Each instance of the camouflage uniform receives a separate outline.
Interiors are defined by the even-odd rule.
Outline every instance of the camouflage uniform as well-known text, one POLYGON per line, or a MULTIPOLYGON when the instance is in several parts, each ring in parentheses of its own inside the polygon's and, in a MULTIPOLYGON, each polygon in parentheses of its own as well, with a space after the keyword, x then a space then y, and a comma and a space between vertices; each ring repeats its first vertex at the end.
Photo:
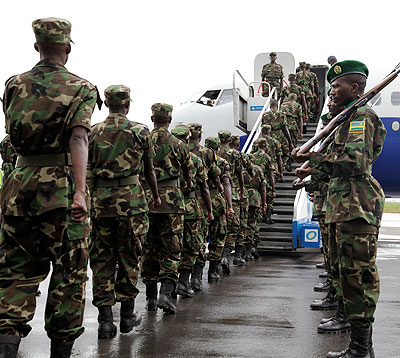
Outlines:
MULTIPOLYGON (((145 125, 128 120, 126 115, 118 113, 110 113, 106 120, 93 126, 89 139, 89 162, 94 184, 94 189, 92 193, 92 220, 94 232, 94 238, 90 251, 90 263, 93 273, 93 304, 97 306, 114 305, 116 301, 120 302, 134 299, 138 293, 137 285, 139 269, 139 258, 141 254, 142 242, 148 231, 149 224, 147 215, 148 207, 144 190, 138 179, 138 175, 141 171, 143 166, 143 158, 153 158, 154 152, 149 129, 145 125), (118 270, 116 276, 116 266, 118 262, 118 270)), ((130 101, 130 89, 121 85, 109 86, 105 91, 106 100, 108 105, 122 105, 130 101)))
POLYGON ((300 125, 302 125, 303 111, 301 105, 296 102, 294 98, 295 94, 291 94, 291 100, 286 101, 281 104, 280 110, 285 116, 288 124, 288 128, 291 135, 292 140, 294 147, 296 145, 301 133, 300 129, 300 125))
POLYGON ((293 93, 297 96, 297 101, 300 105, 302 102, 302 97, 304 94, 304 93, 301 87, 295 83, 293 83, 283 88, 280 98, 281 102, 282 103, 286 101, 288 101, 289 97, 290 94, 293 93))
MULTIPOLYGON (((276 137, 271 136, 271 127, 268 125, 262 125, 261 133, 262 137, 266 139, 267 143, 268 151, 268 153, 271 159, 271 163, 275 177, 278 177, 279 173, 278 157, 282 158, 282 150, 280 142, 275 138, 276 137)), ((255 153, 258 149, 257 145, 253 145, 254 152, 251 153, 255 153)))
POLYGON ((2 171, 3 175, 2 177, 3 183, 15 168, 16 163, 18 155, 15 150, 12 144, 11 145, 10 137, 8 134, 0 143, 0 152, 2 159, 2 171))
POLYGON ((317 75, 313 72, 311 70, 311 65, 307 63, 305 67, 308 75, 311 79, 310 81, 311 83, 311 88, 313 95, 314 99, 312 108, 312 112, 314 116, 312 119, 315 119, 317 115, 319 110, 318 106, 319 102, 319 83, 317 75))
MULTIPOLYGON (((6 82, 3 107, 5 113, 6 129, 10 136, 11 142, 19 156, 17 167, 9 176, 1 192, 2 224, 0 244, 0 300, 1 304, 0 319, 0 333, 25 337, 32 328, 27 324, 34 317, 37 288, 47 276, 52 262, 52 269, 45 313, 45 328, 50 339, 71 342, 83 333, 82 321, 83 317, 89 241, 89 228, 88 217, 82 222, 72 221, 71 207, 75 190, 73 173, 66 160, 71 130, 78 126, 90 131, 90 121, 97 97, 97 91, 91 83, 69 72, 63 65, 43 59, 30 71, 13 77, 6 82)), ((49 18, 33 21, 37 42, 69 43, 71 25, 67 20, 49 18)))
POLYGON ((316 107, 315 98, 313 91, 313 77, 304 69, 305 70, 300 70, 296 75, 296 81, 297 85, 299 85, 304 93, 307 105, 308 116, 310 119, 315 117, 314 116, 316 111, 316 107))
POLYGON ((386 132, 385 128, 379 118, 370 107, 364 106, 356 111, 347 121, 339 126, 335 133, 334 141, 328 149, 328 154, 312 153, 310 159, 311 174, 322 172, 330 175, 326 205, 326 222, 330 224, 332 230, 335 234, 339 264, 336 268, 331 261, 333 281, 336 288, 342 289, 345 311, 349 317, 352 327, 368 327, 373 321, 373 317, 379 294, 379 279, 376 264, 376 254, 378 233, 384 206, 384 194, 379 184, 371 175, 371 166, 381 152, 386 132))
MULTIPOLYGON (((271 90, 275 87, 277 92, 278 97, 278 99, 280 95, 279 91, 280 91, 281 82, 283 79, 283 66, 277 63, 272 64, 270 63, 264 65, 261 73, 261 77, 265 80, 263 81, 269 82, 271 90)), ((262 88, 262 96, 264 97, 268 97, 269 95, 269 89, 268 85, 263 84, 262 88)))

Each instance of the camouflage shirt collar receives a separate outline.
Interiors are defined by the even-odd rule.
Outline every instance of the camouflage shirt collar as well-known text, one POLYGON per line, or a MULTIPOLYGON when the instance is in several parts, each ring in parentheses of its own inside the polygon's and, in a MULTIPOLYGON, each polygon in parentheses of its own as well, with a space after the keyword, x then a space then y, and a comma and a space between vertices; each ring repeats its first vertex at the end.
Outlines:
POLYGON ((109 113, 108 117, 106 118, 109 119, 127 119, 127 116, 125 114, 119 113, 109 113))
POLYGON ((51 62, 47 59, 46 59, 39 61, 34 67, 34 68, 41 67, 48 67, 60 69, 66 70, 65 66, 63 66, 63 65, 51 62))
POLYGON ((357 98, 345 106, 346 109, 356 102, 359 98, 357 98))

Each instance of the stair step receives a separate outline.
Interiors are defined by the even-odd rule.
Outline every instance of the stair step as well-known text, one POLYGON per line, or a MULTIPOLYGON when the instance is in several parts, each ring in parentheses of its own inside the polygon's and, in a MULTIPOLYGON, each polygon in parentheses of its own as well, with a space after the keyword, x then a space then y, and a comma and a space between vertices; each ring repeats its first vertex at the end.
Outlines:
POLYGON ((294 200, 286 198, 275 198, 274 207, 275 205, 280 206, 289 206, 293 207, 294 201, 294 200))
POLYGON ((283 242, 265 241, 261 241, 258 246, 257 249, 258 251, 263 252, 263 251, 276 250, 293 251, 292 244, 291 242, 283 242))
POLYGON ((260 240, 267 240, 279 242, 292 242, 292 234, 290 233, 267 232, 266 232, 260 232, 259 235, 260 240))
POLYGON ((260 225, 260 232, 273 232, 292 233, 292 227, 291 223, 277 223, 270 225, 268 225, 263 223, 261 224, 260 225))

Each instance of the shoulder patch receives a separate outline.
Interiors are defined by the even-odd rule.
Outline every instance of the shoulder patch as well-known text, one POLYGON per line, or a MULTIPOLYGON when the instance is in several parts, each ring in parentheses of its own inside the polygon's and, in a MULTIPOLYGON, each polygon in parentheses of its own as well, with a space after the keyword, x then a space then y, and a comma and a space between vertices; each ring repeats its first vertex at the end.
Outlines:
POLYGON ((365 120, 361 120, 363 121, 352 121, 350 124, 349 130, 349 134, 354 134, 363 133, 365 130, 365 120))

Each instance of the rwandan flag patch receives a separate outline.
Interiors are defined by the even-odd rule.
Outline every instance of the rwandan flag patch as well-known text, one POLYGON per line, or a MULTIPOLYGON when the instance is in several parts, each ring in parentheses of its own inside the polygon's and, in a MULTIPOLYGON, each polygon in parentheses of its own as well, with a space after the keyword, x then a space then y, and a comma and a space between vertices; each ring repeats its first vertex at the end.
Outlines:
POLYGON ((350 123, 349 134, 354 134, 363 133, 365 129, 365 120, 361 121, 354 121, 350 123))

